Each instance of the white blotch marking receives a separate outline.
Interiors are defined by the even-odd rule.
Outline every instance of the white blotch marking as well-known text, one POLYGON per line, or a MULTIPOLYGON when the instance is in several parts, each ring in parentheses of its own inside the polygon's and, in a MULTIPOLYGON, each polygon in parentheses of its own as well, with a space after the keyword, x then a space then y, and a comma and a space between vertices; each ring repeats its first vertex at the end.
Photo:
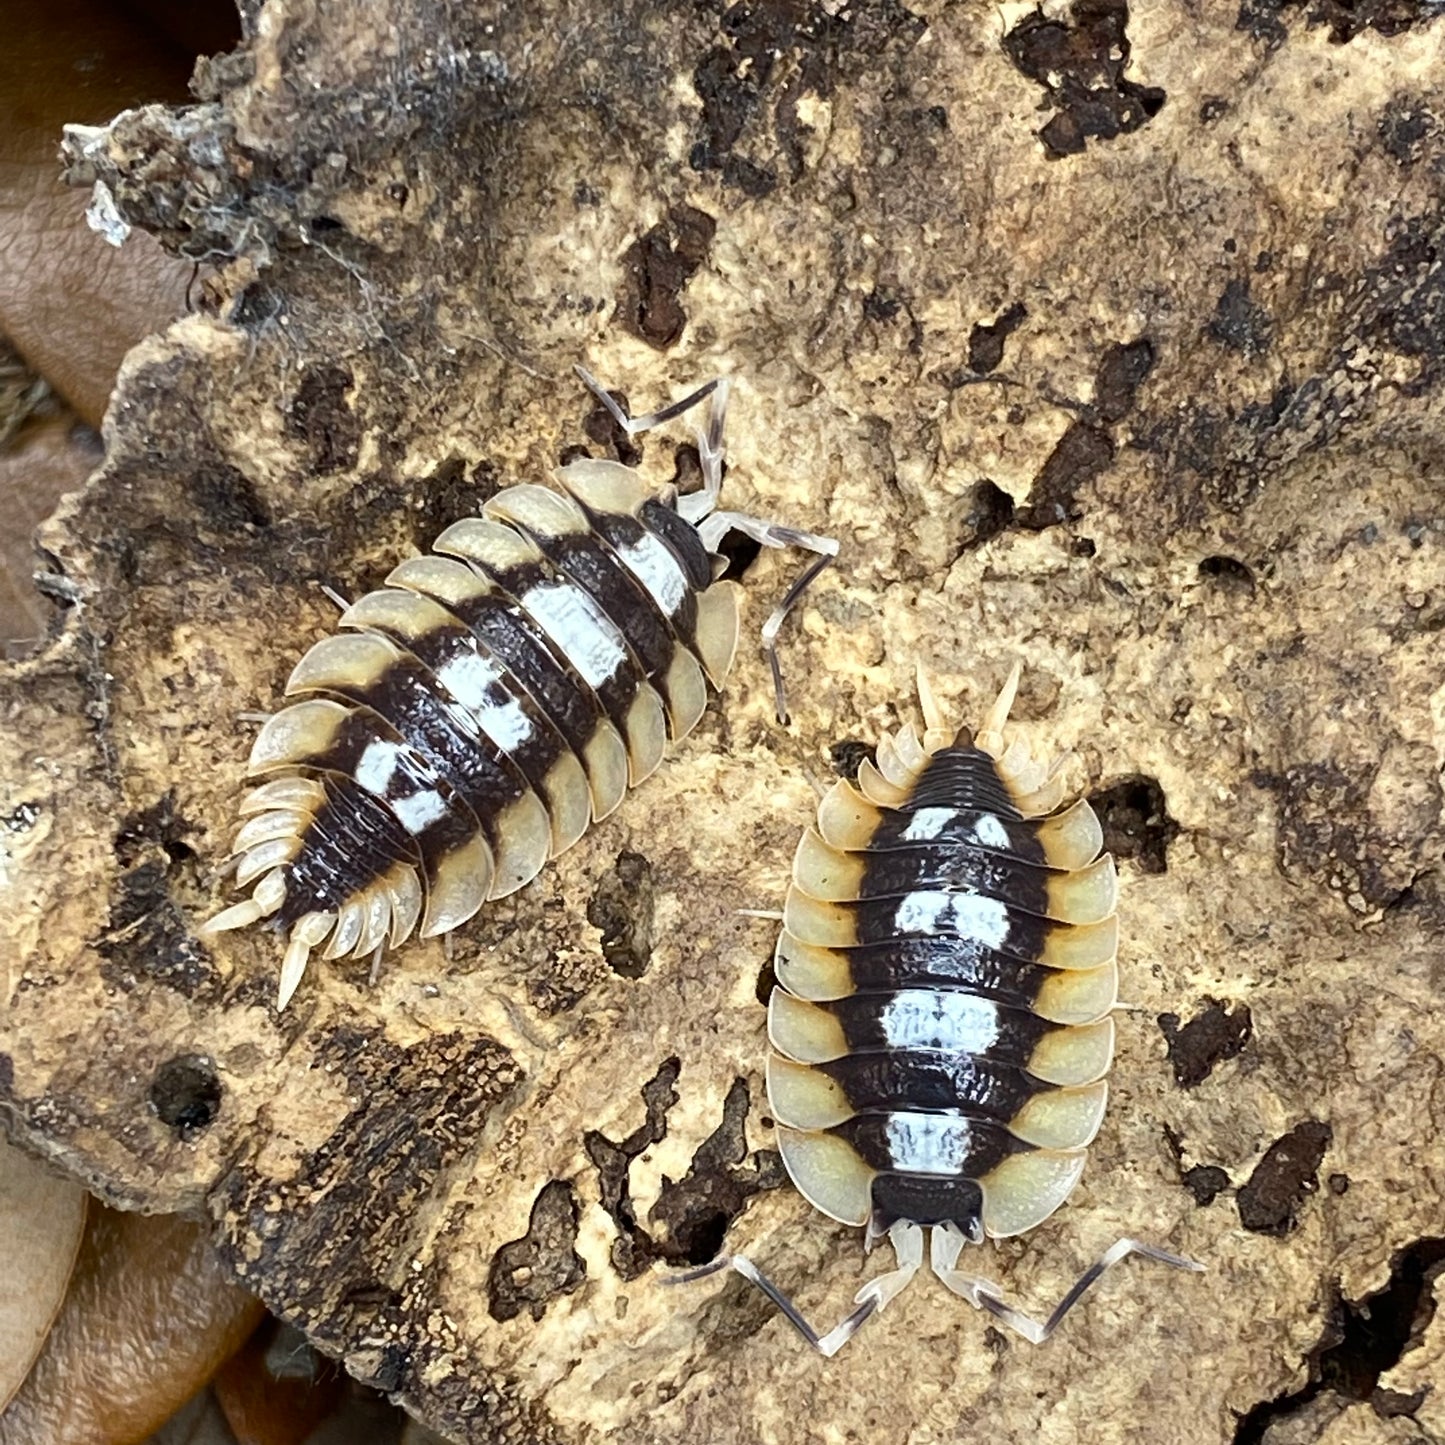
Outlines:
POLYGON ((904 934, 921 933, 932 933, 940 921, 950 910, 950 895, 940 891, 919 891, 905 895, 898 904, 894 921, 897 931, 904 934))
POLYGON ((415 836, 447 812, 447 803, 435 789, 424 789, 404 797, 394 796, 392 789, 403 750, 402 745, 383 739, 374 739, 366 745, 354 771, 355 782, 362 788, 385 801, 404 828, 415 836))
POLYGON ((457 653, 438 670, 437 677, 457 701, 470 710, 478 712, 490 704, 492 694, 501 677, 500 667, 493 661, 474 651, 468 650, 457 653))
POLYGON ((956 815, 952 809, 934 807, 921 809, 913 814, 907 827, 900 836, 907 841, 925 841, 935 839, 956 815))
POLYGON ((417 835, 446 813, 448 805, 437 791, 428 789, 420 791, 402 799, 390 798, 386 801, 404 828, 413 835, 417 835))
POLYGON ((956 991, 907 989, 896 992, 881 1011, 880 1024, 888 1047, 903 1049, 925 1049, 973 1054, 983 1053, 996 1042, 999 1032, 999 1012, 995 1005, 976 996, 956 991))
POLYGON ((401 750, 399 745, 384 739, 373 739, 365 748, 354 770, 355 781, 368 792, 385 797, 398 763, 401 750))
POLYGON ((960 1116, 898 1112, 887 1116, 886 1135, 890 1156, 895 1167, 912 1172, 939 1175, 952 1175, 961 1173, 969 1157, 970 1131, 967 1121, 960 1116))
POLYGON ((447 662, 436 675, 443 685, 473 717, 477 725, 503 751, 512 751, 526 742, 532 735, 532 725, 518 699, 506 694, 501 685, 502 670, 495 662, 476 653, 461 653, 447 662))
POLYGON ((975 824, 972 831, 974 840, 984 847, 995 849, 1006 849, 1009 845, 1008 833, 1000 819, 991 814, 983 814, 975 824))
POLYGON ((645 531, 634 542, 617 548, 618 554, 627 568, 643 585, 669 618, 675 615, 688 590, 687 579, 678 561, 660 539, 645 531))
POLYGON ((505 702, 496 704, 479 712, 479 721, 484 732, 504 751, 511 752, 526 742, 532 736, 532 724, 518 700, 511 698, 505 702))
POLYGON ((905 895, 900 899, 895 913, 894 926, 898 933, 932 935, 955 928, 965 937, 991 948, 1000 948, 1008 937, 1009 923, 1007 907, 1000 901, 969 892, 949 892, 938 890, 920 890, 905 895))
POLYGON ((952 912, 955 922, 964 935, 990 948, 1000 948, 1008 938, 1009 920, 1007 907, 1003 902, 972 893, 953 894, 952 912))
POLYGON ((519 599, 527 611, 564 653, 589 686, 597 687, 612 678, 627 658, 622 636, 589 596, 573 585, 565 582, 547 582, 532 587, 519 599))

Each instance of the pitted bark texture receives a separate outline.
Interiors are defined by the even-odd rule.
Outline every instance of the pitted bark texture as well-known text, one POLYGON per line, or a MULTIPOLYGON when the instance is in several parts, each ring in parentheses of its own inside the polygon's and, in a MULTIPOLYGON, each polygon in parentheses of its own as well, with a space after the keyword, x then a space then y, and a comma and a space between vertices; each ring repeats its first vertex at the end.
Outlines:
MULTIPOLYGON (((1442 560, 1445 556, 1445 26, 1429 6, 1151 5, 768 4, 271 4, 245 8, 246 42, 203 67, 197 107, 144 110, 70 145, 75 180, 105 186, 129 221, 208 266, 196 313, 131 353, 108 422, 105 468, 44 532, 53 637, 6 674, 0 754, 0 1091, 22 1137, 121 1206, 208 1213, 234 1269, 279 1312, 438 1427, 468 1441, 1015 1441, 1227 1442, 1251 1407, 1298 1390, 1333 1304, 1379 1292, 1401 1250, 1438 1232, 1445 1102, 1442 560), (285 1016, 271 1009, 280 947, 262 928, 205 942, 257 710, 275 708, 293 661, 335 622, 323 585, 355 597, 493 492, 614 441, 570 372, 581 361, 644 411, 721 372, 734 376, 725 504, 840 539, 841 552, 782 634, 792 724, 776 725, 765 662, 747 641, 725 694, 652 780, 533 884, 440 944, 411 943, 381 968, 317 962, 285 1016), (1086 1261, 1124 1232, 1197 1256, 1209 1273, 1180 1277, 1136 1260, 1098 1286, 1044 1350, 1028 1350, 922 1278, 827 1369, 735 1274, 664 1291, 655 1275, 715 1248, 747 1252, 824 1327, 845 1311, 865 1269, 858 1233, 816 1216, 780 1178, 760 1070, 772 924, 740 912, 778 906, 816 792, 914 705, 917 663, 961 721, 976 721, 1016 657, 1026 664, 1016 724, 1042 753, 1068 753, 1071 788, 1106 800, 1123 860, 1122 1012, 1110 1112, 1074 1200, 1030 1237, 981 1249, 976 1268, 1032 1309, 1047 1309, 1086 1261), (1182 1077, 1155 1018, 1248 1021, 1182 1077), (594 903, 621 858, 645 859, 645 885, 620 932, 594 903)), ((766 550, 743 577, 750 639, 800 563, 766 550)), ((633 442, 656 485, 696 474, 683 427, 633 442)), ((1379 1379, 1434 1420, 1434 1384, 1410 1352, 1379 1379)), ((1341 1415, 1320 1395, 1290 1428, 1322 1440, 1341 1415)))

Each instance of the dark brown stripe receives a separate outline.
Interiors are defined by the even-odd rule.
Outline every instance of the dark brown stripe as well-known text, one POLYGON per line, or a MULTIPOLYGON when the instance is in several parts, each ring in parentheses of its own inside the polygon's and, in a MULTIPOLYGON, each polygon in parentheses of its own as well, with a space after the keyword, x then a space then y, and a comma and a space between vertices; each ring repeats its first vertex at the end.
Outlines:
POLYGON ((678 642, 663 614, 640 581, 636 580, 603 540, 592 533, 570 533, 549 537, 527 532, 544 554, 565 574, 590 595, 623 636, 648 678, 667 670, 678 642))
POLYGON ((900 1220, 908 1220, 925 1227, 954 1222, 969 1239, 982 1240, 982 1190, 976 1181, 935 1176, 886 1173, 878 1176, 872 1183, 873 1215, 869 1224, 870 1236, 876 1238, 900 1220))
POLYGON ((893 1109, 953 1111, 1007 1125, 1033 1096, 1047 1087, 1018 1067, 973 1055, 917 1050, 853 1054, 813 1067, 839 1084, 853 1109, 859 1113, 893 1109))
MULTIPOLYGON (((651 535, 641 522, 629 514, 595 511, 584 507, 594 529, 614 550, 619 551, 632 547, 645 535, 651 535)), ((664 549, 678 561, 687 583, 677 607, 668 619, 673 634, 683 645, 695 650, 697 627, 697 588, 686 566, 664 539, 660 539, 664 549)))
POLYGON ((900 939, 841 951, 846 957, 856 993, 896 990, 905 987, 934 987, 955 986, 991 1000, 1025 1008, 1032 1006, 1045 982, 1059 971, 986 949, 970 941, 951 938, 900 939))
POLYGON ((994 850, 1038 866, 1046 866, 1045 851, 1038 838, 1040 821, 1001 817, 990 810, 955 810, 944 804, 943 809, 956 815, 942 822, 931 838, 924 840, 902 836, 914 823, 914 811, 911 803, 909 811, 880 808, 880 822, 869 839, 866 850, 871 853, 900 848, 927 846, 958 845, 984 849, 973 834, 981 816, 996 817, 1008 839, 1004 849, 994 850))
POLYGON ((930 841, 927 845, 882 850, 864 854, 864 871, 858 887, 861 899, 896 897, 921 889, 965 891, 1004 901, 1034 915, 1044 915, 1047 909, 1049 880, 1058 873, 1008 855, 973 846, 930 841))
MULTIPOLYGON (((384 795, 378 798, 414 840, 428 879, 440 858, 471 839, 481 826, 472 809, 428 759, 415 751, 385 719, 368 708, 357 706, 343 722, 325 756, 310 760, 307 766, 355 778, 369 745, 378 740, 401 745, 384 795), (418 827, 409 827, 399 807, 421 794, 434 792, 440 797, 445 807, 439 816, 418 827)), ((371 788, 363 789, 379 797, 371 788)))
POLYGON ((335 910, 387 873, 399 860, 419 865, 421 859, 411 839, 386 808, 349 778, 333 776, 323 779, 327 797, 304 832, 301 852, 285 867, 286 897, 274 921, 279 928, 286 931, 306 912, 335 910))
POLYGON ((1022 816, 1014 806, 1007 789, 1000 779, 993 758, 975 748, 950 747, 933 754, 919 775, 907 801, 901 806, 900 811, 915 812, 924 808, 942 808, 992 813, 1004 820, 1017 821, 1022 816))
POLYGON ((692 587, 698 591, 706 590, 713 582, 712 562, 693 525, 681 518, 673 508, 650 498, 639 508, 639 517, 644 526, 667 545, 679 561, 692 587))
POLYGON ((476 728, 467 714, 417 658, 403 654, 370 685, 332 689, 385 719, 405 743, 447 782, 479 822, 493 849, 500 842, 499 811, 525 795, 529 784, 516 765, 476 728))
MULTIPOLYGON (((538 587, 564 587, 577 588, 577 584, 543 560, 506 567, 484 567, 474 562, 469 564, 481 574, 490 578, 526 610, 525 596, 538 587)), ((626 739, 626 718, 642 677, 642 665, 635 655, 628 655, 608 678, 590 686, 605 712, 626 739)), ((589 686, 571 660, 567 659, 566 668, 582 686, 589 686)), ((548 636, 548 641, 559 657, 567 658, 566 650, 562 643, 548 636)))
MULTIPOLYGON (((999 1125, 982 1120, 968 1120, 968 1141, 961 1166, 950 1176, 933 1176, 981 1179, 1006 1158, 1029 1147, 1022 1144, 999 1125)), ((890 1114, 881 1113, 856 1116, 825 1131, 847 1141, 870 1168, 886 1172, 894 1172, 900 1161, 895 1160, 888 1133, 890 1114)), ((936 1114, 935 1119, 943 1122, 949 1117, 936 1114)))
POLYGON ((580 757, 606 714, 595 692, 576 674, 563 655, 513 599, 499 592, 458 603, 437 597, 432 598, 458 618, 486 650, 502 663, 554 722, 571 749, 580 757))

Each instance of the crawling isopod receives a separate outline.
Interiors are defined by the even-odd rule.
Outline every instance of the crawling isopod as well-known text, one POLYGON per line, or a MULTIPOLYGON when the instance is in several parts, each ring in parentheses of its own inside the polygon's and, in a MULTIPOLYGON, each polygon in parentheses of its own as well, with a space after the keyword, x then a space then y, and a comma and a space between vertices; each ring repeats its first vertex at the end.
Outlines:
POLYGON ((1022 1234, 1048 1219, 1073 1191, 1103 1117, 1113 1048, 1117 981, 1117 874, 1093 809, 1082 799, 1062 810, 1062 776, 1034 759, 1021 739, 1005 747, 1002 733, 1020 676, 1016 667, 976 738, 950 727, 920 673, 924 734, 907 725, 878 744, 877 765, 862 763, 856 787, 840 781, 825 797, 797 852, 774 963, 778 982, 769 1004, 767 1090, 785 1168, 806 1200, 836 1221, 866 1228, 865 1248, 887 1236, 898 1265, 859 1290, 853 1312, 825 1336, 817 1334, 786 1296, 744 1256, 723 1257, 682 1277, 693 1278, 730 1266, 764 1290, 811 1345, 831 1356, 923 1266, 923 1228, 931 1228, 929 1265, 946 1287, 1040 1343, 1102 1271, 1133 1252, 1184 1270, 1203 1266, 1139 1241, 1121 1239, 1083 1274, 1042 1325, 1002 1301, 997 1287, 955 1268, 964 1243, 1022 1234))
POLYGON ((533 484, 510 485, 439 536, 431 554, 404 561, 340 617, 342 633, 317 642, 291 674, 285 693, 304 696, 266 721, 249 757, 248 775, 263 779, 241 802, 244 823, 233 844, 237 886, 255 884, 249 897, 208 920, 201 932, 215 933, 267 919, 287 935, 277 1002, 284 1009, 316 948, 327 958, 375 956, 410 937, 443 935, 469 920, 486 901, 519 890, 658 767, 668 741, 686 737, 704 711, 708 683, 719 688, 733 663, 739 624, 736 585, 720 580, 719 543, 736 530, 770 547, 802 547, 816 554, 762 628, 781 718, 786 710, 775 645, 779 626, 798 595, 837 551, 835 541, 719 508, 728 380, 716 380, 658 412, 634 420, 580 367, 583 380, 630 436, 662 424, 710 397, 707 425, 696 432, 704 482, 694 494, 653 493, 633 468, 583 457, 555 472, 560 491, 533 484))

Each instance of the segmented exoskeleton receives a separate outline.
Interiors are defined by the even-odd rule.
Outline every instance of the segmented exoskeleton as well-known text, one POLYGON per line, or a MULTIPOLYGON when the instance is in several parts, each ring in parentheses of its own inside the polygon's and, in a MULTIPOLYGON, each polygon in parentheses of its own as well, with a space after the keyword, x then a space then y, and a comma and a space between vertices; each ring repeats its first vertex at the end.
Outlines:
POLYGON ((720 580, 719 542, 739 530, 770 547, 800 546, 818 554, 763 627, 781 717, 785 705, 774 644, 781 618, 837 549, 834 541, 719 509, 727 381, 713 382, 657 413, 633 420, 585 371, 582 378, 630 435, 658 425, 711 396, 708 425, 697 433, 704 485, 692 495, 654 494, 635 470, 614 462, 581 457, 554 473, 561 490, 528 484, 507 487, 438 537, 431 554, 401 562, 376 590, 344 610, 340 634, 316 643, 294 670, 284 691, 304 698, 266 720, 253 748, 247 772, 266 779, 241 802, 246 821, 235 839, 236 883, 255 886, 249 898, 212 918, 201 930, 212 934, 267 918, 288 935, 277 1004, 284 1009, 314 949, 327 958, 376 956, 412 935, 441 936, 471 918, 484 902, 520 889, 658 767, 668 742, 686 736, 704 711, 707 682, 719 688, 732 665, 739 630, 736 585, 720 580))
POLYGON ((743 1257, 722 1258, 688 1278, 730 1265, 767 1292, 814 1347, 830 1355, 905 1285, 923 1263, 922 1227, 931 1227, 930 1266, 947 1287, 1039 1342, 1106 1267, 1133 1252, 1188 1270, 1200 1265, 1133 1240, 1120 1240, 1077 1284, 1042 1326, 1000 1301, 997 1287, 955 1269, 963 1244, 1024 1233, 1050 1216, 1075 1188, 1104 1113, 1117 991, 1117 874, 1092 807, 1083 799, 1060 811, 1063 782, 1019 741, 1005 748, 1001 734, 1020 676, 1016 668, 976 739, 950 728, 920 675, 926 732, 906 726, 877 745, 877 766, 863 762, 856 787, 841 781, 826 795, 796 854, 775 961, 778 984, 769 1003, 768 1097, 786 1170, 808 1202, 838 1221, 867 1228, 866 1246, 887 1235, 895 1248, 899 1267, 863 1286, 853 1313, 826 1336, 817 1335, 789 1301, 743 1257))

